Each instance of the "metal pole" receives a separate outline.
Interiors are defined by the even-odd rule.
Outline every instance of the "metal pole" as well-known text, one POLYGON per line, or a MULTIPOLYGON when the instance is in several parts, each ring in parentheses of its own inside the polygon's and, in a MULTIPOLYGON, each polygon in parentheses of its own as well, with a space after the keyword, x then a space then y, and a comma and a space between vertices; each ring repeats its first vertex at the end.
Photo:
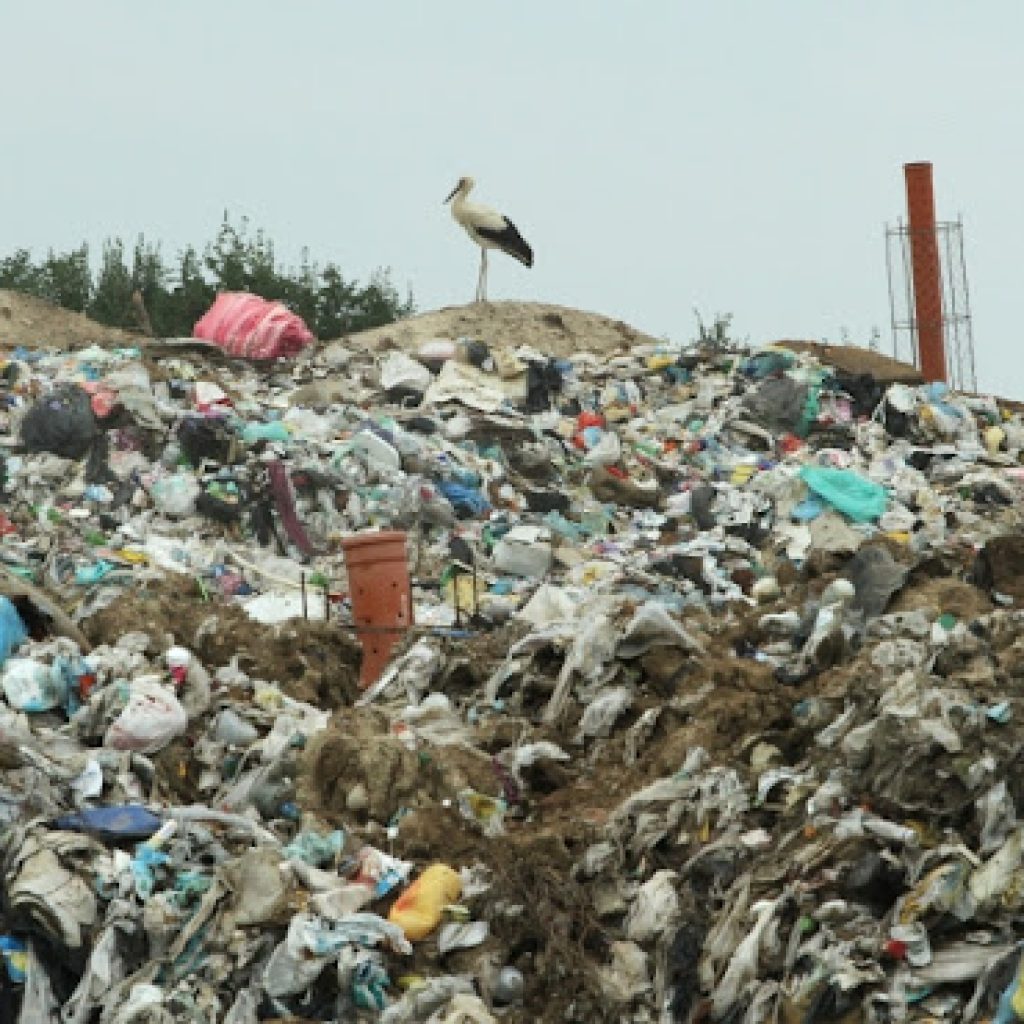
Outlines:
POLYGON ((936 231, 932 171, 930 162, 904 164, 910 232, 914 292, 922 375, 929 381, 946 381, 947 373, 943 334, 940 264, 936 231))
POLYGON ((899 359, 899 353, 897 327, 897 315, 892 275, 891 247, 893 239, 893 235, 890 228, 886 225, 885 238, 885 248, 888 292, 889 296, 892 343, 892 353, 894 358, 899 359))
POLYGON ((920 368, 920 351, 917 332, 917 323, 914 311, 913 294, 909 257, 910 242, 909 244, 910 233, 909 226, 904 227, 902 219, 900 217, 900 252, 902 264, 902 278, 904 286, 904 305, 907 317, 906 325, 908 330, 910 349, 910 361, 915 367, 920 368))

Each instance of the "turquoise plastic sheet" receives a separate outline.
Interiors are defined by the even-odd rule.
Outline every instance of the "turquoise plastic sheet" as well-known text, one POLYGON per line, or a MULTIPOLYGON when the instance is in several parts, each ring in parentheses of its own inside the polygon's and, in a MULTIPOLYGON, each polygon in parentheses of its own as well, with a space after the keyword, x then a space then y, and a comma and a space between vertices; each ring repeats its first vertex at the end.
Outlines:
POLYGON ((855 522, 867 522, 878 519, 887 509, 888 498, 885 488, 851 470, 812 466, 805 466, 800 471, 800 476, 811 490, 855 522))

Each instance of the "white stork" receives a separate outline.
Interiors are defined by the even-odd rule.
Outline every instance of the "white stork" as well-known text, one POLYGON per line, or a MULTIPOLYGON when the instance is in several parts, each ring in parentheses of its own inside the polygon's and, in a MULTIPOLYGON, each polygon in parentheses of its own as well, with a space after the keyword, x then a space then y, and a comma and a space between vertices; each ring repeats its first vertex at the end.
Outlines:
POLYGON ((471 202, 467 198, 475 183, 471 177, 462 177, 444 202, 452 204, 451 209, 454 218, 481 248, 481 261, 475 301, 486 303, 487 260, 487 249, 496 248, 515 258, 528 267, 533 266, 533 253, 529 244, 523 239, 515 225, 506 217, 488 206, 471 202))

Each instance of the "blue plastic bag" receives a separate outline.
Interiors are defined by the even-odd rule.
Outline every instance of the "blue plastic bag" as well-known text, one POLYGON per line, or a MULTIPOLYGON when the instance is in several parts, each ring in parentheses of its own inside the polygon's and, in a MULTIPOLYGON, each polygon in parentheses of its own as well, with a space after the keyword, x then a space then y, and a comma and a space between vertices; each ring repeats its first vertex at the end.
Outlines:
POLYGON ((850 470, 813 466, 805 466, 800 471, 799 475, 811 490, 855 522, 867 522, 878 519, 886 511, 888 498, 885 488, 850 470))
POLYGON ((462 518, 478 516, 489 510, 491 506, 488 500, 478 491, 473 488, 451 481, 442 480, 437 483, 437 488, 451 504, 458 516, 462 518))
POLYGON ((146 840, 155 833, 163 823, 160 817, 140 805, 125 805, 90 808, 56 818, 53 823, 54 827, 61 830, 87 833, 106 840, 146 840))
POLYGON ((807 522, 816 519, 826 511, 827 507, 826 503, 817 496, 811 495, 796 505, 791 512, 791 519, 801 522, 807 522))
POLYGON ((26 981, 28 958, 28 947, 24 940, 19 939, 11 935, 1 935, 0 940, 0 951, 10 980, 18 984, 22 984, 26 981))
POLYGON ((9 598, 0 596, 0 666, 4 663, 15 649, 28 638, 27 629, 16 608, 9 598))

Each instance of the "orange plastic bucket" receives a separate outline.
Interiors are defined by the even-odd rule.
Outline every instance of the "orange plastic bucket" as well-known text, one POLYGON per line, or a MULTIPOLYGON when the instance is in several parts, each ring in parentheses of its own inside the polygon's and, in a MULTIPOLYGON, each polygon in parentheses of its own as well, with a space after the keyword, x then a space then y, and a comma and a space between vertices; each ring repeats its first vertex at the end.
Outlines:
POLYGON ((406 550, 406 533, 397 531, 369 532, 342 540, 348 574, 353 617, 363 653, 359 684, 364 689, 376 682, 390 660, 393 649, 413 622, 412 597, 406 550))

